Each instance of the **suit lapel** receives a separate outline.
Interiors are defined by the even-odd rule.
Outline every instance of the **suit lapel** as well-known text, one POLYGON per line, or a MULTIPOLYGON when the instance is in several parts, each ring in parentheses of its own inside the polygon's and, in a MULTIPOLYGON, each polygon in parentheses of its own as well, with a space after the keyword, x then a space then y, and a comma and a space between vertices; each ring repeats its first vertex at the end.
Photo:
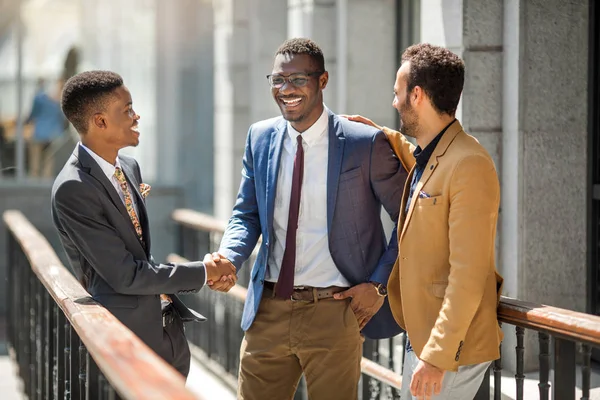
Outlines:
MULTIPOLYGON (((463 130, 461 124, 456 120, 447 130, 442 136, 431 156, 419 181, 416 186, 411 199, 410 205, 403 224, 400 238, 402 238, 407 228, 419 195, 422 189, 436 170, 439 163, 438 159, 444 155, 452 142, 458 134, 463 130)), ((405 192, 405 196, 410 190, 410 184, 414 170, 414 166, 406 181, 405 192)), ((405 208, 405 200, 403 200, 403 211, 405 208)))
MULTIPOLYGON (((100 167, 87 151, 78 145, 73 153, 78 160, 83 170, 98 181, 102 185, 111 201, 123 217, 127 220, 132 231, 138 237, 130 217, 120 197, 115 188, 106 176, 100 167)), ((125 173, 127 177, 127 173, 124 168, 125 173)))
POLYGON ((407 203, 410 190, 410 186, 412 181, 412 179, 414 172, 414 166, 410 171, 404 185, 403 196, 401 202, 400 215, 398 224, 398 230, 401 234, 400 235, 400 239, 404 231, 405 221, 406 221, 407 213, 405 212, 406 208, 406 203, 407 203))
MULTIPOLYGON (((274 209, 274 205, 277 187, 278 175, 282 149, 285 136, 287 130, 285 120, 282 120, 273 131, 270 138, 268 159, 267 168, 266 197, 267 213, 268 227, 273 227, 274 209)), ((269 230, 269 236, 271 233, 269 230)))
POLYGON ((136 203, 139 215, 138 216, 140 223, 142 227, 142 232, 143 238, 148 250, 150 247, 150 237, 149 230, 148 217, 144 201, 139 191, 139 182, 138 182, 131 166, 120 157, 120 163, 123 170, 125 176, 130 186, 133 191, 133 195, 136 196, 136 203))
MULTIPOLYGON (((93 177, 102 185, 112 202, 125 219, 131 220, 122 201, 111 182, 108 179, 98 164, 93 159, 86 150, 82 148, 78 145, 74 153, 82 167, 87 173, 93 177)), ((131 226, 134 231, 133 223, 131 226)))
POLYGON ((341 125, 334 114, 328 111, 329 115, 328 138, 329 138, 328 151, 327 191, 327 222, 328 232, 331 232, 331 227, 337 199, 339 179, 342 165, 345 143, 345 139, 341 125))

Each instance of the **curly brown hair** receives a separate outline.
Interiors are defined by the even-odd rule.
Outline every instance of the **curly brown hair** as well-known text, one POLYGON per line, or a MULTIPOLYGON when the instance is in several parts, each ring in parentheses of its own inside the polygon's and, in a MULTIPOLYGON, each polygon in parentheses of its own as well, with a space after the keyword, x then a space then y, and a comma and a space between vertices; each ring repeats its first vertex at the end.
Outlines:
POLYGON ((421 87, 431 100, 433 106, 438 112, 454 116, 459 102, 464 83, 465 67, 464 62, 457 55, 445 48, 425 43, 409 46, 402 55, 402 63, 410 61, 410 70, 407 85, 407 93, 409 93, 417 86, 421 87))

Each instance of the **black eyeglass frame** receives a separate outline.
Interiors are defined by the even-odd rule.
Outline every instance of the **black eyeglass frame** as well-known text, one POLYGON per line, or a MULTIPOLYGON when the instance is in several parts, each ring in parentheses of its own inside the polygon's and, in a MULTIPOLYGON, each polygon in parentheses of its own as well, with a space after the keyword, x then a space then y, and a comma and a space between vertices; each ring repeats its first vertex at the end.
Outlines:
POLYGON ((292 77, 300 77, 304 78, 304 76, 308 77, 315 76, 319 77, 326 71, 316 71, 314 72, 306 73, 300 72, 291 74, 287 76, 282 75, 278 74, 272 74, 266 75, 267 80, 272 88, 280 88, 284 86, 288 82, 296 87, 305 87, 308 82, 308 78, 303 85, 297 85, 292 82, 292 77), (273 85, 271 77, 275 76, 283 78, 283 82, 279 85, 273 85))

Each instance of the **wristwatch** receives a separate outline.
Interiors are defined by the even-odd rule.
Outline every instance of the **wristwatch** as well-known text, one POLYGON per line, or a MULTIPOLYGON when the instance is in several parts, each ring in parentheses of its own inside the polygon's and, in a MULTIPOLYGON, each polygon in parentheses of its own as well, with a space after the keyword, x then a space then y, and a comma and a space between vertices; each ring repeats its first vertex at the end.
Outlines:
POLYGON ((375 288, 379 296, 384 297, 388 294, 386 286, 380 283, 375 282, 371 282, 375 288))

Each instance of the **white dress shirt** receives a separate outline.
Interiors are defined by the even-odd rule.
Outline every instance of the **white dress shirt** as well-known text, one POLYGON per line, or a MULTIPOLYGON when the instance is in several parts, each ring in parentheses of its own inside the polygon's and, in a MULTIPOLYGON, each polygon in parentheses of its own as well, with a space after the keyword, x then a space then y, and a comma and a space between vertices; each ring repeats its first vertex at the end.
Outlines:
MULTIPOLYGON (((326 287, 331 286, 350 287, 350 283, 344 278, 335 265, 330 253, 328 245, 327 216, 327 182, 328 160, 328 113, 325 107, 323 113, 311 127, 302 133, 304 154, 304 172, 302 185, 296 243, 296 256, 294 286, 326 287)), ((266 276, 266 281, 277 282, 285 249, 294 162, 297 145, 297 136, 301 135, 288 123, 279 166, 273 225, 274 236, 266 276)))
MULTIPOLYGON (((121 186, 114 174, 117 166, 122 169, 118 157, 115 161, 114 165, 109 163, 91 150, 85 146, 81 143, 79 143, 79 146, 86 150, 91 157, 95 160, 102 170, 115 189, 124 204, 125 204, 125 196, 121 189, 121 186)), ((139 220, 139 215, 136 196, 132 188, 128 181, 127 184, 135 212, 139 220)))

